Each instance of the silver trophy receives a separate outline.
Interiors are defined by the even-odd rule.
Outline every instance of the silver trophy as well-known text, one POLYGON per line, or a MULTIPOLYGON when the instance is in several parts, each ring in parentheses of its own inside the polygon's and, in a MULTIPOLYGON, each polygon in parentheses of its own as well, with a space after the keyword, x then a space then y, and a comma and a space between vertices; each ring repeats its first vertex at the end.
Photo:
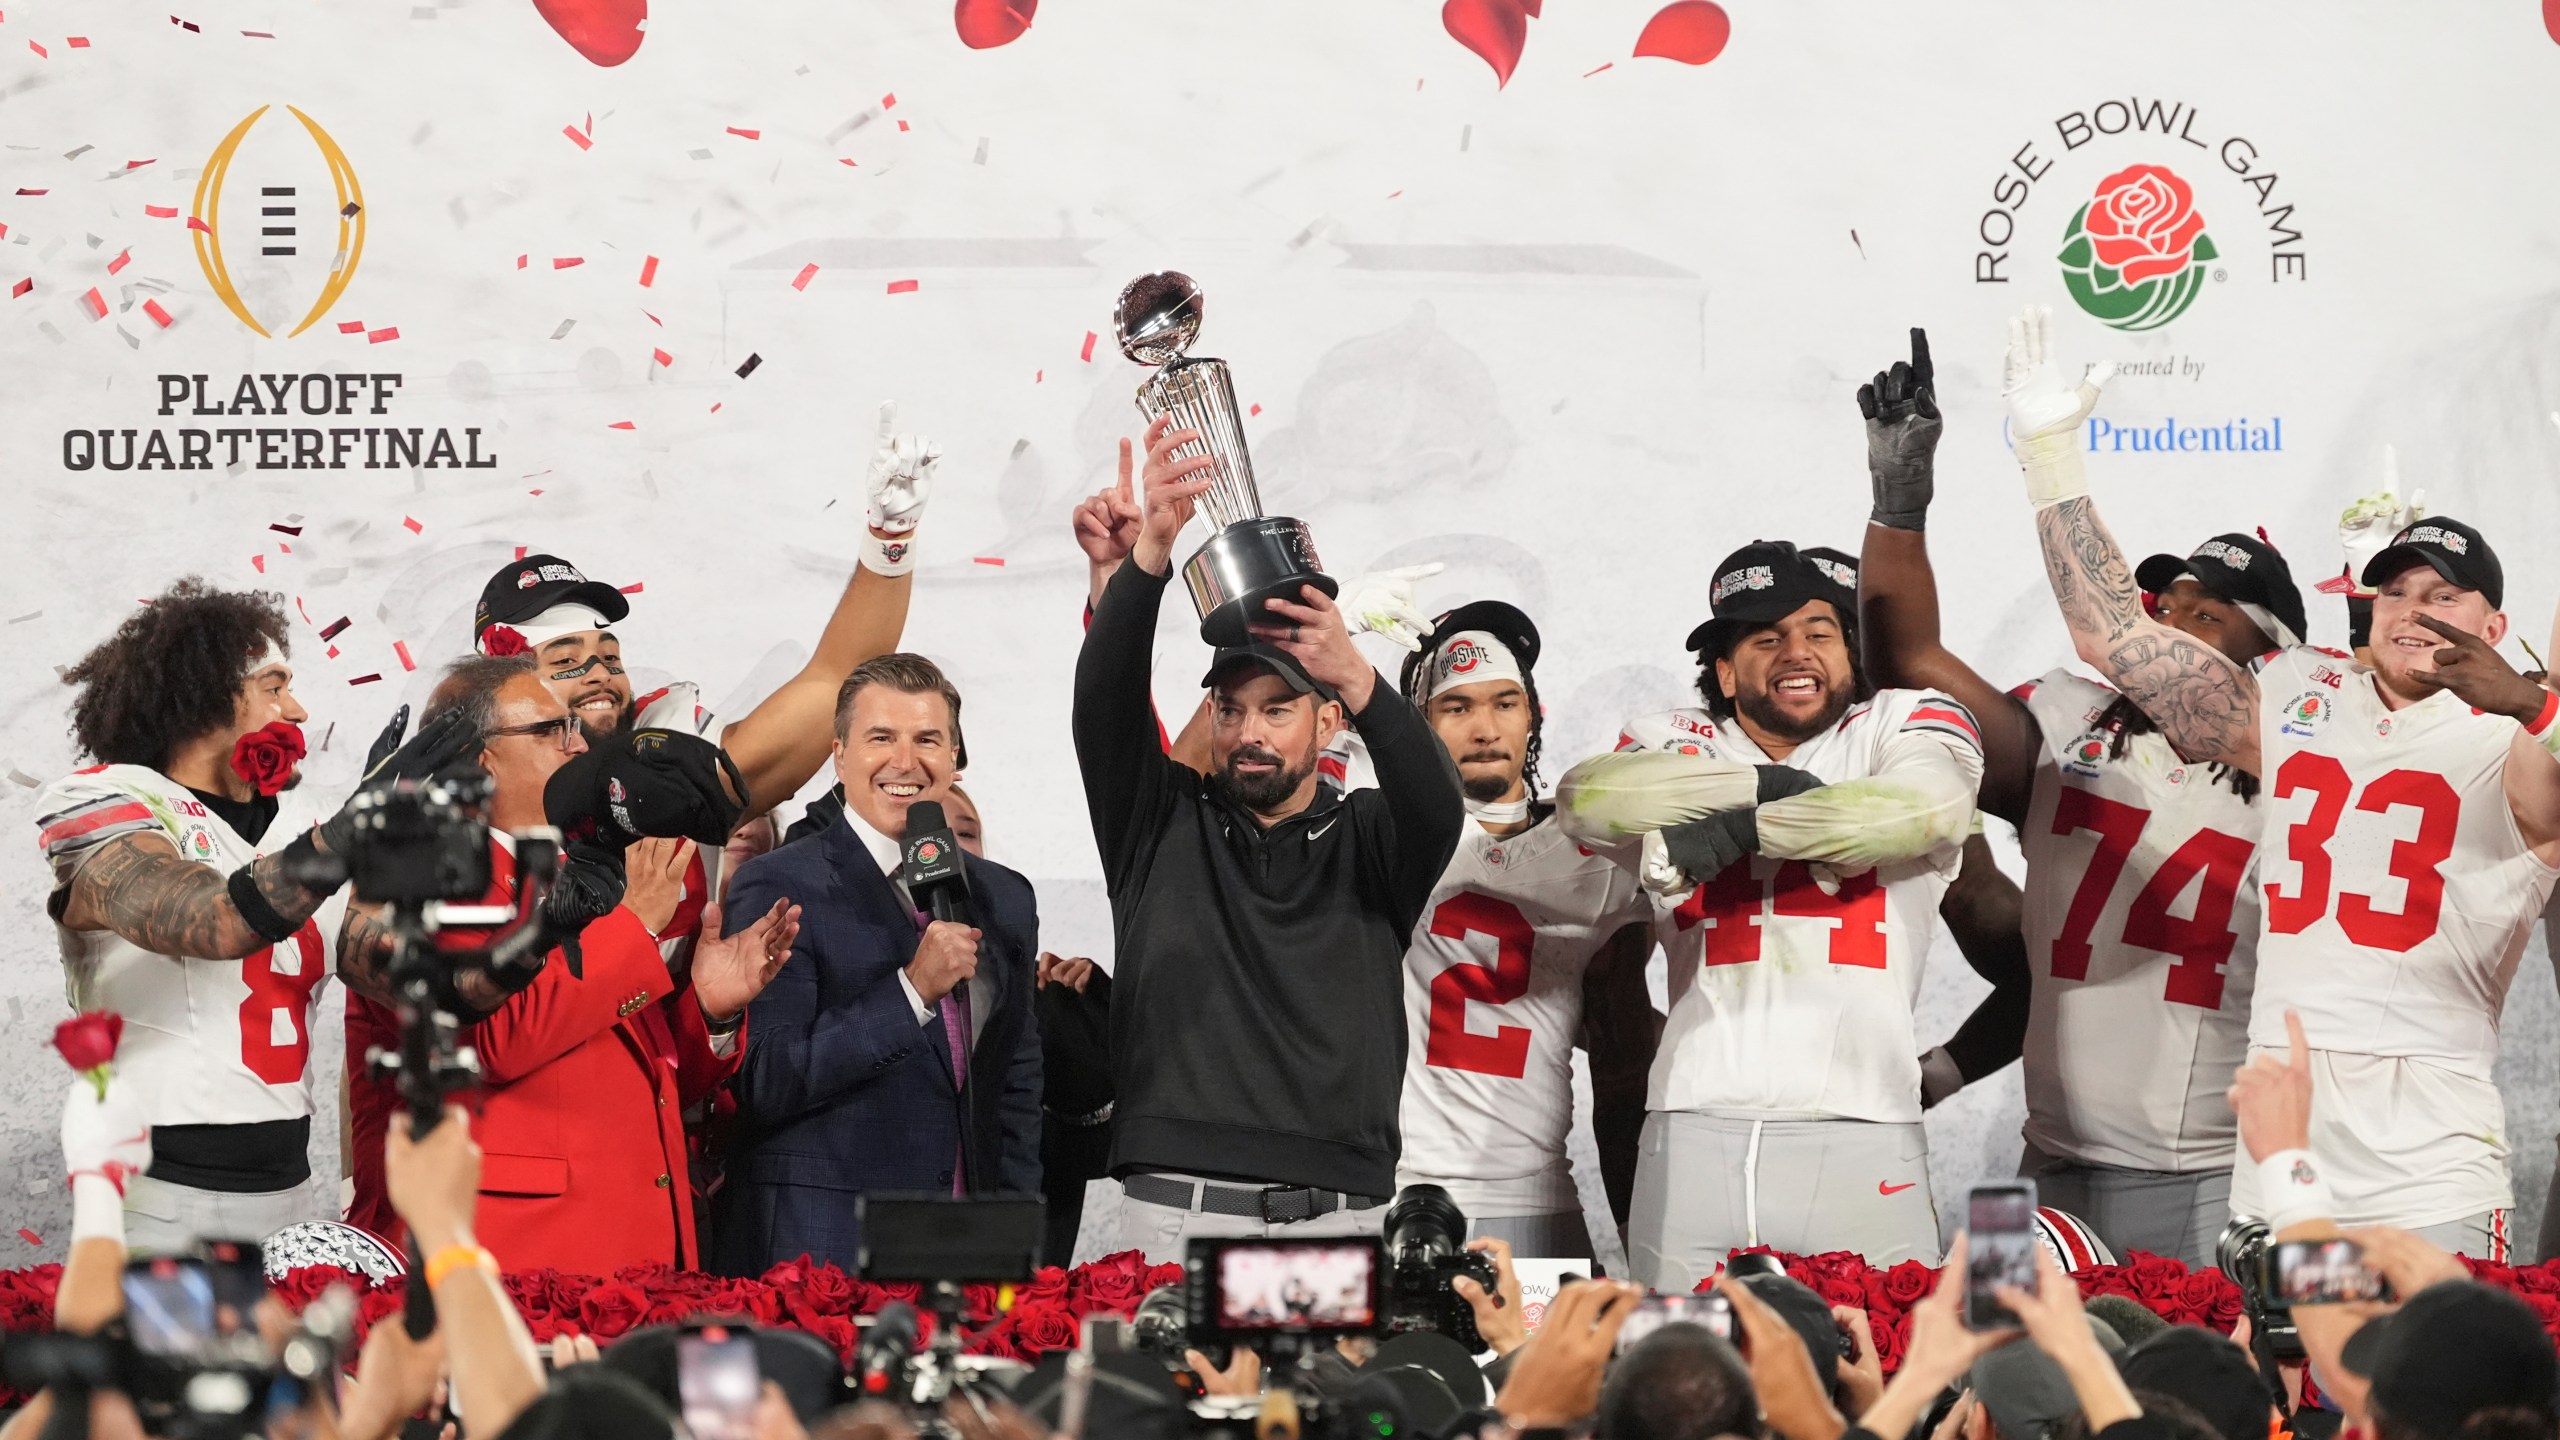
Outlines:
POLYGON ((1263 514, 1228 366, 1223 360, 1185 354, 1196 340, 1203 313, 1203 295, 1187 274, 1163 272, 1139 277, 1123 289, 1115 308, 1115 336, 1123 353, 1140 364, 1162 367, 1137 390, 1137 406, 1150 423, 1158 416, 1171 416, 1173 430, 1195 430, 1200 437, 1171 452, 1176 462, 1205 454, 1216 460, 1199 503, 1216 532, 1182 569, 1201 622, 1203 640, 1220 646, 1248 644, 1247 623, 1273 617, 1264 602, 1276 596, 1298 601, 1303 586, 1313 585, 1329 597, 1338 593, 1338 582, 1324 574, 1307 527, 1297 519, 1263 514))

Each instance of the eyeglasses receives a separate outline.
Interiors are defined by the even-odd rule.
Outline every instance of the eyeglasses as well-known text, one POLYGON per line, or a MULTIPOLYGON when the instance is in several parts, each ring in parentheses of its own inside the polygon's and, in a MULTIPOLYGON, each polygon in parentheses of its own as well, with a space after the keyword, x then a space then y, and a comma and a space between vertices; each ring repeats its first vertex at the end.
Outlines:
POLYGON ((570 749, 571 737, 579 727, 575 716, 565 715, 552 719, 525 725, 495 728, 484 733, 487 738, 512 735, 533 736, 551 735, 558 746, 564 750, 570 749))

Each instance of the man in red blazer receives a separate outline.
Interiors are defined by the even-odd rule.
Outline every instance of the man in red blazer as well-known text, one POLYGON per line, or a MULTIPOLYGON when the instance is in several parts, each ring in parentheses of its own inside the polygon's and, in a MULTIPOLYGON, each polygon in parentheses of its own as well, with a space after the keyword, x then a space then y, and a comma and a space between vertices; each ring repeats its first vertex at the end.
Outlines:
MULTIPOLYGON (((619 903, 578 936, 582 973, 574 976, 557 949, 531 984, 511 995, 482 994, 484 1017, 462 1037, 477 1052, 484 1084, 464 1096, 483 1153, 477 1235, 507 1267, 605 1275, 640 1262, 700 1268, 687 1176, 682 1110, 735 1073, 747 1005, 788 958, 799 910, 781 902, 752 925, 721 941, 714 913, 683 977, 671 974, 656 939, 673 917, 682 865, 648 865, 619 903)), ((505 832, 545 824, 543 790, 552 773, 586 746, 573 716, 523 657, 472 657, 456 663, 430 700, 428 716, 463 707, 484 739, 479 761, 495 781, 489 816, 496 882, 485 902, 513 903, 514 857, 505 832)), ((362 1058, 371 1046, 397 1044, 396 1022, 387 1006, 388 937, 377 916, 351 904, 339 948, 339 973, 349 982, 350 1170, 356 1182, 349 1220, 395 1240, 397 1227, 380 1185, 384 1132, 401 1108, 393 1086, 361 1075, 362 1058)), ((483 937, 446 931, 464 946, 483 937)))

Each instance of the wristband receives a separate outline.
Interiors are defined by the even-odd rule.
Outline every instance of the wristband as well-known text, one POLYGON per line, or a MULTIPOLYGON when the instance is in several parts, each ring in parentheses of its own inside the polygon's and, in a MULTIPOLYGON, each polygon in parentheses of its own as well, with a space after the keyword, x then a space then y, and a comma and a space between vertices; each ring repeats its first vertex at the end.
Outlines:
POLYGON ((2078 423, 2055 432, 2021 438, 2013 446, 2027 484, 2029 500, 2039 510, 2087 494, 2086 469, 2078 445, 2078 423))
POLYGON ((2548 752, 2560 759, 2560 724, 2555 724, 2555 720, 2560 720, 2560 695, 2546 690, 2542 706, 2535 719, 2525 724, 2526 733, 2534 738, 2548 752))
POLYGON ((911 572, 915 562, 912 531, 892 537, 883 537, 867 527, 864 532, 859 564, 885 577, 905 576, 911 572))
POLYGON ((440 1286, 443 1280, 456 1268, 475 1268, 493 1275, 501 1273, 495 1256, 483 1246, 456 1244, 441 1249, 426 1261, 425 1272, 430 1291, 440 1286))
POLYGON ((2291 1226, 2313 1220, 2334 1218, 2336 1206, 2328 1185, 2315 1166, 2312 1155, 2306 1149, 2294 1148, 2279 1151, 2258 1163, 2261 1198, 2271 1233, 2279 1235, 2291 1226))
POLYGON ((125 1238, 123 1188, 121 1177, 102 1171, 85 1171, 69 1177, 73 1207, 71 1240, 74 1245, 88 1239, 106 1239, 122 1244, 125 1238))
MULTIPOLYGON (((301 922, 289 919, 276 910, 260 890, 250 865, 245 865, 231 872, 227 882, 227 893, 244 924, 254 933, 272 944, 288 941, 301 927, 301 922)), ((291 846, 281 858, 291 873, 291 846)), ((309 836, 307 831, 295 844, 308 844, 309 836)))

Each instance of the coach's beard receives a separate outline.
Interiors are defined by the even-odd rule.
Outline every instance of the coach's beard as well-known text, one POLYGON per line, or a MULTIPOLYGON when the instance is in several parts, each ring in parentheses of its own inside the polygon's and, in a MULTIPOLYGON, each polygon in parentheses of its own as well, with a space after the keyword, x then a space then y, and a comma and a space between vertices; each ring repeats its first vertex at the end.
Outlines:
POLYGON ((1288 800, 1315 770, 1318 752, 1311 742, 1301 764, 1289 765, 1276 752, 1253 745, 1242 746, 1230 753, 1212 779, 1226 797, 1243 808, 1260 815, 1288 800), (1236 768, 1239 761, 1252 761, 1272 768, 1251 774, 1243 774, 1236 768))
MULTIPOLYGON (((1772 691, 1745 691, 1735 697, 1736 708, 1759 728, 1794 743, 1803 744, 1835 725, 1853 702, 1849 690, 1831 686, 1826 677, 1824 703, 1819 711, 1807 717, 1791 712, 1777 702, 1772 691)), ((1779 676, 1772 680, 1784 679, 1792 676, 1779 676)))

